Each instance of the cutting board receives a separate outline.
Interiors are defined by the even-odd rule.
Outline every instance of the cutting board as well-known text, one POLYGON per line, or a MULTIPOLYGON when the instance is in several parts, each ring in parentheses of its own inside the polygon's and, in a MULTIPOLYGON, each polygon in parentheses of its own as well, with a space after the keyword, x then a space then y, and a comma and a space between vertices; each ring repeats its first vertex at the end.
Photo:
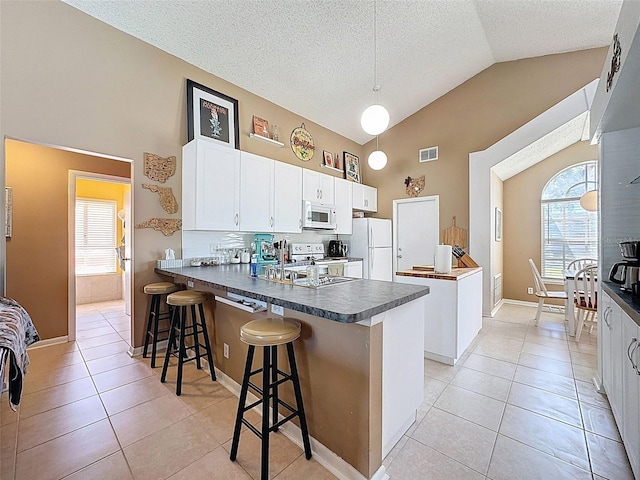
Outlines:
POLYGON ((467 245, 467 231, 464 229, 456 226, 456 218, 454 215, 452 222, 452 226, 447 228, 443 230, 443 244, 448 245, 455 246, 457 245, 464 249, 467 245))

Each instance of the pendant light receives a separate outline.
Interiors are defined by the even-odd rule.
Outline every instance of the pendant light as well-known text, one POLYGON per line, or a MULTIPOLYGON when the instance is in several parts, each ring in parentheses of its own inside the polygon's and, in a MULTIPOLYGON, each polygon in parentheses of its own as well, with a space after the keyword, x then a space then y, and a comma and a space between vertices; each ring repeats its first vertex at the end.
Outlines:
POLYGON ((580 204, 582 208, 588 211, 598 211, 598 190, 590 190, 581 196, 580 200, 580 204))
POLYGON ((371 135, 376 135, 376 150, 369 155, 368 160, 369 167, 375 170, 380 170, 386 166, 387 162, 387 155, 378 149, 378 135, 386 130, 389 124, 390 119, 389 114, 385 107, 378 103, 378 93, 381 87, 377 83, 377 2, 374 0, 374 85, 373 90, 376 95, 376 104, 372 105, 365 109, 361 117, 361 125, 364 131, 371 135))
POLYGON ((387 155, 383 151, 379 150, 378 143, 378 137, 376 137, 376 150, 371 153, 368 158, 368 164, 371 169, 376 170, 381 170, 386 166, 387 162, 387 155))

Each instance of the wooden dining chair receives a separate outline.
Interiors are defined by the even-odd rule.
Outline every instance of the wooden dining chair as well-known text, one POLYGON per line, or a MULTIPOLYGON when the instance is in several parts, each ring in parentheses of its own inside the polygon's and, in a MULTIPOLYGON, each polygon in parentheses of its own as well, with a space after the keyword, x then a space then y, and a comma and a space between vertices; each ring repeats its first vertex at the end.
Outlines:
POLYGON ((567 266, 567 271, 577 271, 591 265, 597 265, 597 260, 592 258, 580 258, 582 259, 577 259, 571 262, 567 266))
POLYGON ((577 313, 576 331, 575 338, 576 342, 579 342, 582 331, 584 327, 589 326, 589 332, 590 334, 597 322, 596 316, 597 310, 597 284, 596 280, 597 274, 597 265, 589 265, 576 273, 574 279, 574 287, 576 294, 574 302, 577 313))
POLYGON ((533 260, 530 257, 529 262, 534 279, 535 290, 535 294, 538 298, 538 306, 535 321, 535 325, 538 325, 539 320, 545 299, 557 299, 566 301, 568 297, 565 291, 548 291, 538 270, 533 260))

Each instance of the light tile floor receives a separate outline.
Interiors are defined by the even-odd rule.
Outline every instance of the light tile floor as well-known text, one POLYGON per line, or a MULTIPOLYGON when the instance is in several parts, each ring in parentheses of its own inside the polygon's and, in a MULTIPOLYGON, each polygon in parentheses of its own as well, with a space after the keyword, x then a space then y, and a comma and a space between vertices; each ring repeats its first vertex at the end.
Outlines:
MULTIPOLYGON (((149 360, 128 357, 129 324, 121 303, 108 302, 78 308, 78 342, 30 350, 31 363, 19 412, 11 412, 4 397, 0 407, 1 479, 31 480, 50 479, 259 479, 259 440, 250 433, 243 434, 237 462, 228 461, 237 398, 189 363, 185 371, 182 396, 175 397, 175 364, 164 385, 159 382, 160 368, 150 369, 149 360)), ((506 304, 494 319, 485 319, 480 335, 455 367, 425 360, 425 396, 417 421, 383 462, 392 480, 435 479, 633 479, 606 397, 596 393, 590 381, 596 370, 596 334, 583 333, 580 345, 567 338, 560 315, 544 314, 539 326, 533 326, 534 308, 506 304)), ((316 462, 305 460, 301 450, 281 434, 272 434, 271 477, 279 480, 336 478, 316 462)), ((258 423, 257 414, 249 420, 258 423)))

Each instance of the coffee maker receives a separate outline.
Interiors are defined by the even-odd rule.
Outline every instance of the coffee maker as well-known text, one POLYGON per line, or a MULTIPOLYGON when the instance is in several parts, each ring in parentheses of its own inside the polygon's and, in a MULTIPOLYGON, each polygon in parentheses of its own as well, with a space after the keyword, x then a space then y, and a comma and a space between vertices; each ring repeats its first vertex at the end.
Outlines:
POLYGON ((621 254, 624 260, 616 263, 612 266, 609 276, 610 281, 619 285, 622 290, 632 292, 634 288, 634 284, 638 284, 640 277, 640 241, 628 241, 619 243, 621 254), (620 275, 618 277, 618 271, 620 271, 620 275))

